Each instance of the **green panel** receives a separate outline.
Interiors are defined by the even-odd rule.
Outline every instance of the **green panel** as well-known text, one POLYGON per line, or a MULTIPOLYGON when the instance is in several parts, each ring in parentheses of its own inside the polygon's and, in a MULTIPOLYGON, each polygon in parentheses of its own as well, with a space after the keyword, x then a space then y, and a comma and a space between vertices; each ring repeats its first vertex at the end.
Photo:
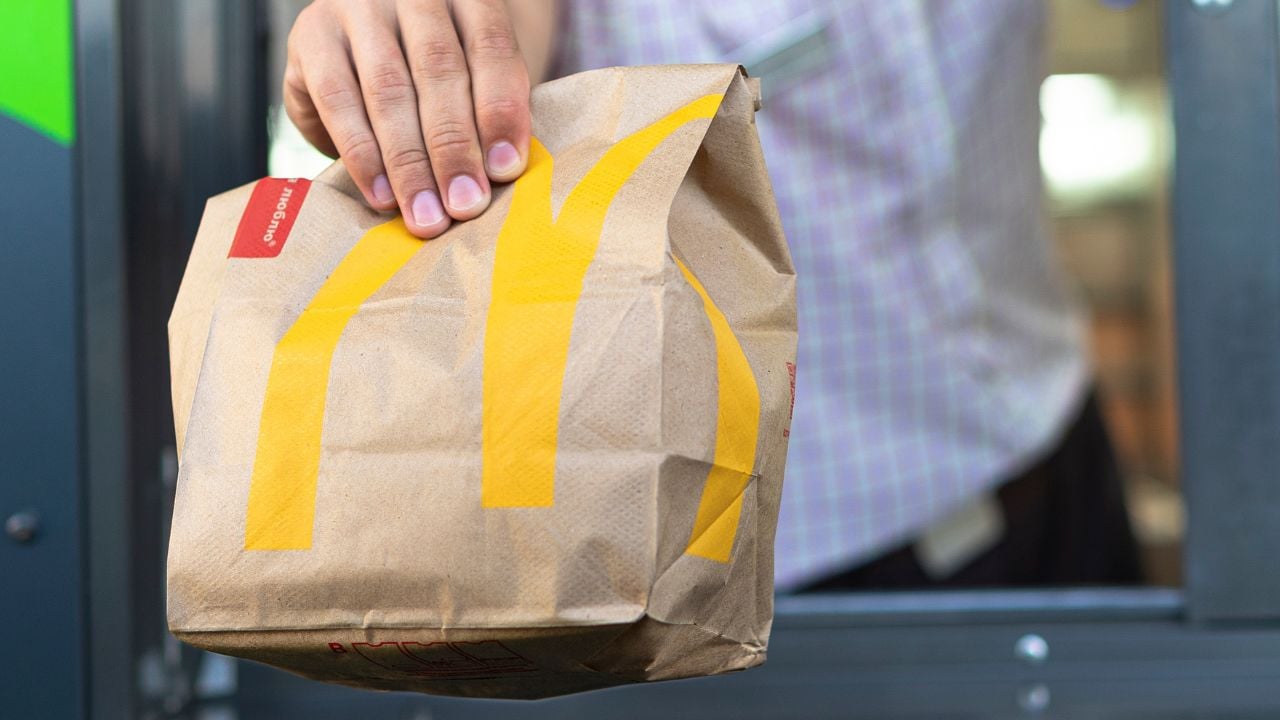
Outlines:
POLYGON ((0 112, 36 129, 62 144, 69 145, 74 139, 74 82, 72 0, 0 0, 0 112))

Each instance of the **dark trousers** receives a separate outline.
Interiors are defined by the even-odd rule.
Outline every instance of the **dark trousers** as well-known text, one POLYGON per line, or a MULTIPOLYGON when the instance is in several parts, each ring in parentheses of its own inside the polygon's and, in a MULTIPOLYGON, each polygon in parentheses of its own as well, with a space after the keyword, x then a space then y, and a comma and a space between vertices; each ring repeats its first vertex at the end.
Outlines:
POLYGON ((1029 469, 1000 486, 998 494, 1004 517, 1005 534, 996 544, 950 576, 940 579, 929 577, 917 560, 912 545, 903 546, 860 566, 826 577, 804 588, 801 593, 863 589, 956 588, 966 587, 1135 584, 1142 581, 1139 554, 1126 509, 1122 479, 1095 397, 1092 393, 1059 445, 1051 453, 1029 469))

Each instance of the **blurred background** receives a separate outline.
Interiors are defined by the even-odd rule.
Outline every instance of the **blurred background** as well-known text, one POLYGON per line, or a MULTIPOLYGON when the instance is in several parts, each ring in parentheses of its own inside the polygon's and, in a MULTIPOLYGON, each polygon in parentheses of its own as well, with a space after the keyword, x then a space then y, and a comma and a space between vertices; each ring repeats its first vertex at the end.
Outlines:
POLYGON ((1131 512, 1150 583, 1161 585, 1181 584, 1181 540, 1185 522, 1179 484, 1169 208, 1170 173, 1174 148, 1162 42, 1162 2, 1137 2, 1121 13, 1101 3, 1054 0, 1048 76, 1041 89, 1041 158, 1054 234, 1061 260, 1075 279, 1091 311, 1091 348, 1098 375, 1104 414, 1126 475, 1131 512))
MULTIPOLYGON (((330 163, 304 143, 280 107, 285 38, 303 0, 81 0, 63 50, 76 49, 77 129, 66 137, 4 128, 31 148, 52 141, 48 163, 38 153, 0 155, 0 238, 21 262, 0 273, 8 300, 3 351, 7 439, 0 444, 14 459, 12 477, 0 481, 0 509, 11 541, 0 552, 0 566, 10 578, 0 596, 9 647, 61 647, 71 657, 66 686, 34 681, 31 666, 0 674, 0 707, 49 708, 12 717, 128 716, 205 718, 334 717, 358 705, 331 688, 310 685, 184 648, 164 630, 164 556, 177 469, 169 395, 165 325, 206 196, 266 175, 312 177, 330 163), (43 194, 76 207, 50 229, 35 229, 19 211, 43 194), (14 241, 36 231, 70 239, 62 250, 14 241), (80 395, 54 393, 55 373, 88 379, 80 395), (228 699, 248 694, 260 703, 250 712, 228 699), (81 526, 84 534, 65 539, 58 532, 81 526), (76 430, 56 438, 50 427, 76 430)), ((857 655, 877 687, 881 711, 896 701, 914 710, 879 717, 937 717, 950 705, 914 698, 912 678, 933 678, 965 717, 1046 716, 1051 689, 1037 679, 1043 660, 1021 640, 1038 636, 1032 623, 1087 604, 1098 614, 1069 617, 1080 629, 1065 654, 1114 653, 1116 637, 1155 656, 1182 652, 1172 639, 1149 643, 1125 620, 1156 626, 1190 617, 1183 600, 1186 518, 1180 458, 1171 218, 1174 135, 1164 42, 1170 2, 1053 0, 1048 74, 1041 90, 1041 157, 1047 208, 1058 254, 1090 309, 1092 347, 1106 420, 1120 456, 1151 593, 1136 595, 1024 595, 936 615, 936 604, 903 595, 893 611, 861 605, 779 605, 796 634, 779 634, 777 668, 827 688, 843 683, 830 665, 800 660, 798 636, 819 644, 841 612, 872 618, 844 648, 892 647, 901 652, 901 668, 876 677, 881 656, 857 655), (982 644, 941 626, 956 622, 1002 631, 1000 655, 965 655, 982 644), (947 675, 915 675, 920 659, 933 656, 945 671, 947 675), (967 684, 983 669, 1001 675, 997 685, 967 684)), ((1240 684, 1236 698, 1273 697, 1276 637, 1244 634, 1196 650, 1196 657, 1252 657, 1258 685, 1240 684)), ((369 705, 369 717, 426 718, 472 716, 466 707, 385 699, 369 705)), ((1087 706, 1097 687, 1080 682, 1081 667, 1053 696, 1087 706)), ((1146 688, 1185 704, 1175 673, 1146 688)), ((1216 18, 1231 2, 1176 0, 1216 18)), ((583 718, 600 705, 565 704, 583 718)), ((698 690, 677 690, 670 696, 689 703, 698 690)), ((1274 577, 1274 570, 1255 565, 1249 577, 1274 577)), ((545 705, 534 716, 561 716, 545 705)), ((1275 21, 1274 2, 1260 17, 1275 21)))

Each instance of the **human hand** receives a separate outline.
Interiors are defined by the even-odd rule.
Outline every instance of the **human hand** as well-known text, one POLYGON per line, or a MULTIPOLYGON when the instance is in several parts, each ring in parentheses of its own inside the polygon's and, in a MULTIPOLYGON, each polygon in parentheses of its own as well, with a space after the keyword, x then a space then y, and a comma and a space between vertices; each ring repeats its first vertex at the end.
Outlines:
POLYGON ((528 159, 530 75, 520 52, 510 14, 504 0, 316 0, 299 15, 290 34, 283 94, 287 113, 307 140, 327 154, 339 157, 371 206, 379 210, 401 209, 408 229, 420 238, 436 237, 454 221, 472 219, 488 207, 492 182, 512 181, 524 171, 528 159))

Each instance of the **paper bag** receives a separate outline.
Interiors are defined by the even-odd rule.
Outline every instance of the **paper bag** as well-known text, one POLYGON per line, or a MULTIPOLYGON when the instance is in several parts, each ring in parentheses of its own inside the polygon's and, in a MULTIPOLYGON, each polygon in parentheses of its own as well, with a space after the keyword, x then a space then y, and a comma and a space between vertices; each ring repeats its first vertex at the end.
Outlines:
POLYGON ((535 88, 529 170, 511 186, 495 186, 490 210, 428 242, 409 236, 400 219, 370 211, 339 163, 313 181, 265 179, 210 199, 170 320, 172 387, 181 467, 168 558, 168 622, 173 633, 192 645, 277 666, 307 677, 354 686, 484 697, 536 698, 631 682, 709 675, 763 663, 772 615, 772 552, 792 403, 796 338, 794 275, 754 127, 757 87, 733 65, 599 69, 535 88))

